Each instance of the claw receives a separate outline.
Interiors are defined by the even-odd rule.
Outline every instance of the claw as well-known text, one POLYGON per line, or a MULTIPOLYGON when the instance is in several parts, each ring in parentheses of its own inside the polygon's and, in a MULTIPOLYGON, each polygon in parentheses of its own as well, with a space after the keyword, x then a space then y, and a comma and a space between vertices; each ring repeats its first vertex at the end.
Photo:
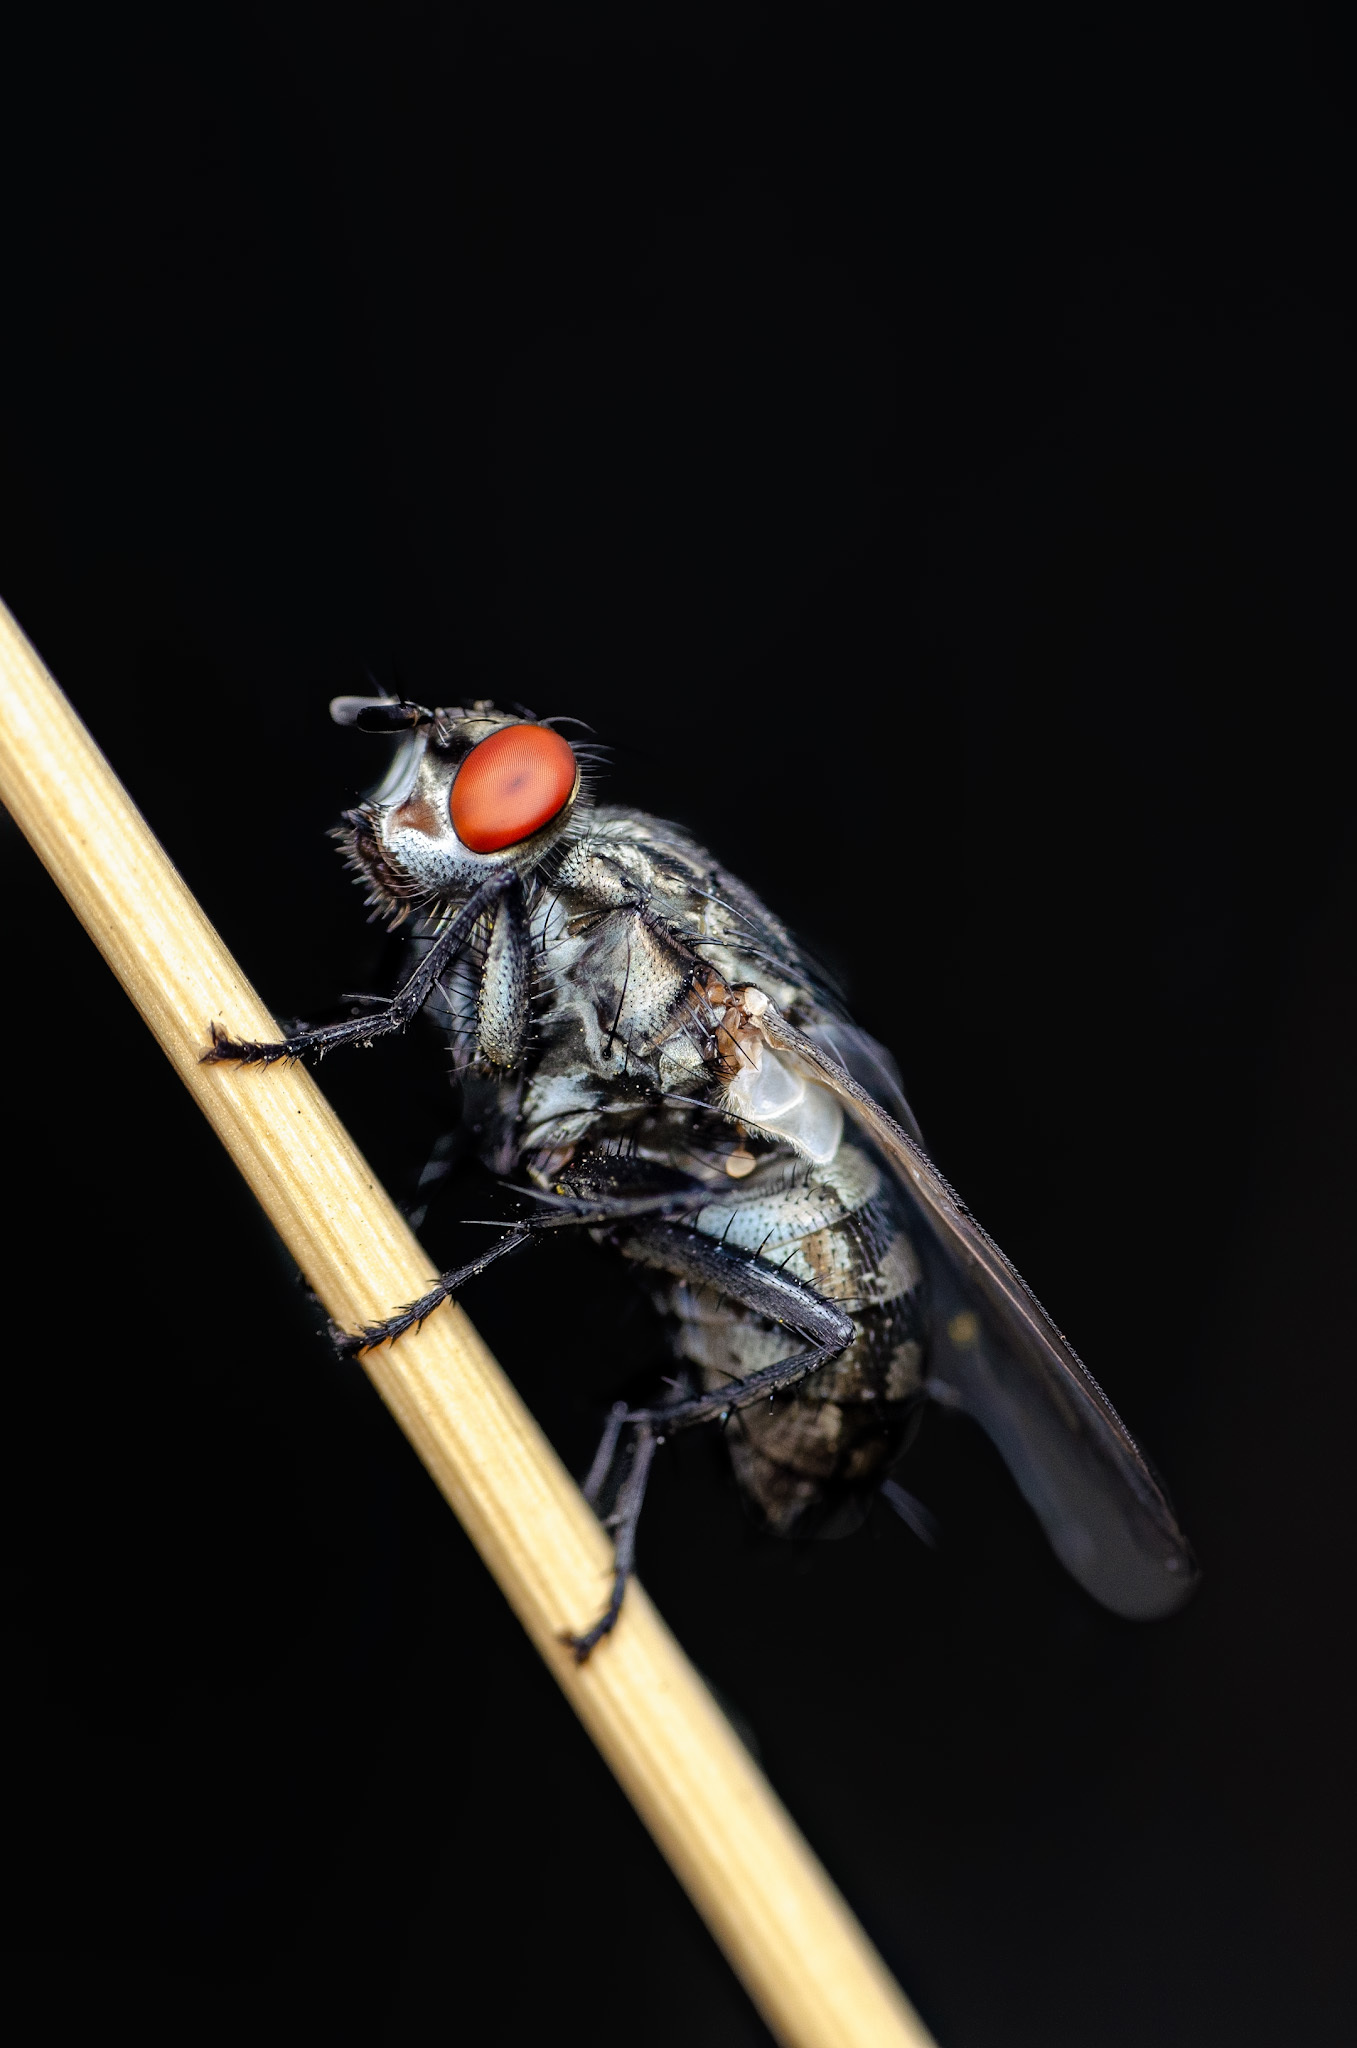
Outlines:
POLYGON ((210 1024, 210 1046, 200 1057, 200 1063, 219 1063, 231 1061, 247 1064, 270 1064, 280 1059, 295 1055, 289 1042, 236 1041, 228 1037, 214 1021, 210 1024))

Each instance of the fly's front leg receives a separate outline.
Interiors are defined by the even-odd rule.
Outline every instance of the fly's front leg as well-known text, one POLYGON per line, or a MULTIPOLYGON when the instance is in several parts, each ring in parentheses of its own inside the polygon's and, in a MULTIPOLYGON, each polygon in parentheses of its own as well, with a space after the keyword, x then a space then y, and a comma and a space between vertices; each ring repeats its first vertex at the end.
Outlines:
POLYGON ((362 1015, 320 1028, 300 1030, 290 1038, 274 1042, 232 1041, 220 1033, 215 1023, 211 1026, 211 1048, 202 1056, 205 1063, 233 1061, 245 1064, 269 1064, 282 1058, 295 1059, 352 1044, 369 1045, 375 1038, 403 1030, 417 1014, 441 976, 466 943, 480 916, 518 886, 513 874, 505 871, 490 877, 457 912, 445 929, 436 937, 408 982, 396 994, 362 1015))
POLYGON ((802 1348, 781 1361, 715 1392, 681 1398, 654 1407, 631 1410, 615 1405, 585 1488, 592 1501, 602 1491, 625 1430, 633 1431, 631 1461, 609 1522, 616 1530, 613 1590, 606 1610, 586 1633, 566 1638, 580 1662, 615 1625, 634 1564, 636 1530, 655 1449, 670 1432, 715 1420, 791 1386, 840 1355, 857 1333, 849 1313, 804 1283, 757 1256, 742 1253, 677 1222, 657 1220, 629 1230, 620 1245, 625 1255, 700 1287, 710 1287, 739 1306, 781 1326, 802 1340, 802 1348))

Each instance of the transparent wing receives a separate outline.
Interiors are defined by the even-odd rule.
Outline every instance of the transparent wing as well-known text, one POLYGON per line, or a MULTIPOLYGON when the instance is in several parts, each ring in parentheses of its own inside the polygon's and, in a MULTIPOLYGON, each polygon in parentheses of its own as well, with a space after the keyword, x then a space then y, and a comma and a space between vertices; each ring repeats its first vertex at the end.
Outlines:
POLYGON ((803 1035, 771 1009, 763 1020, 769 1041, 811 1065, 895 1169, 922 1226, 917 1235, 934 1305, 929 1390, 935 1399, 969 1414, 991 1437, 1065 1567, 1101 1604, 1128 1618, 1151 1619, 1173 1612, 1189 1597, 1198 1577, 1196 1563, 1162 1484, 1104 1393, 1006 1258, 933 1165, 923 1146, 891 1056, 855 1026, 836 1022, 803 1035))

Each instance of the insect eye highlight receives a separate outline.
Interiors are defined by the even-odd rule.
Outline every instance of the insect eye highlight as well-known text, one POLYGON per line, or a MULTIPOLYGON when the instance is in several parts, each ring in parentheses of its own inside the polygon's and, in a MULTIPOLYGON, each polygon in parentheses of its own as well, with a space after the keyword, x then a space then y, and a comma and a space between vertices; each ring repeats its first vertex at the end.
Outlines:
POLYGON ((451 821, 460 841, 472 852, 491 853, 529 838, 560 812, 574 791, 578 770, 575 756, 569 744, 554 729, 530 723, 502 728, 477 745, 465 759, 453 783, 450 800, 451 821))

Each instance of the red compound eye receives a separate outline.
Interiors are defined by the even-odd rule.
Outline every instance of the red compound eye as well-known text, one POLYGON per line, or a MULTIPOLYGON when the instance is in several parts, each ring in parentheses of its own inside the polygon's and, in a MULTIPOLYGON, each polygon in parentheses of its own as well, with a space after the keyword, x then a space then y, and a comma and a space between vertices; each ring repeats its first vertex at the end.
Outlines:
POLYGON ((452 824, 461 843, 473 852, 488 853, 523 841, 549 822, 566 805, 575 787, 578 766, 569 744, 550 727, 522 724, 500 729, 475 747, 463 763, 453 783, 450 802, 452 824))

